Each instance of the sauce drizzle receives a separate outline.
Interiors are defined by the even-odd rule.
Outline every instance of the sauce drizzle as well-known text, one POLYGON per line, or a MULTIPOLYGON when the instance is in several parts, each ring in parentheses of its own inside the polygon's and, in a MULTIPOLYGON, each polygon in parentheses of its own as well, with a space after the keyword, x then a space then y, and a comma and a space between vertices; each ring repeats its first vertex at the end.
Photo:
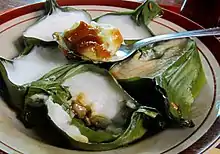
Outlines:
POLYGON ((82 55, 84 55, 88 57, 90 56, 100 58, 110 58, 111 56, 110 52, 109 52, 103 47, 103 43, 102 39, 98 36, 99 30, 99 29, 94 28, 91 26, 82 21, 81 21, 78 27, 69 31, 65 32, 64 37, 65 40, 69 49, 73 51, 77 52, 82 55))

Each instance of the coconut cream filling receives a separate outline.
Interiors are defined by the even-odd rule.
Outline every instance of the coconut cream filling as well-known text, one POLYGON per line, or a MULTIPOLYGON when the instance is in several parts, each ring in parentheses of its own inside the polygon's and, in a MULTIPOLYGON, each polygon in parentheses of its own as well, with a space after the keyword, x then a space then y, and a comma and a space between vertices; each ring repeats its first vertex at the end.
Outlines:
POLYGON ((56 124, 56 126, 64 132, 69 136, 75 140, 81 142, 88 143, 88 138, 86 136, 82 135, 79 129, 75 126, 71 124, 72 119, 71 118, 69 114, 58 104, 54 103, 52 98, 50 96, 45 103, 47 105, 48 113, 48 115, 52 121, 56 124))
POLYGON ((111 83, 108 77, 100 75, 100 74, 92 72, 88 71, 90 72, 85 72, 78 74, 73 77, 66 80, 63 84, 64 86, 68 86, 73 100, 75 100, 77 96, 81 93, 84 93, 85 96, 87 101, 86 100, 86 105, 91 106, 93 116, 94 115, 100 115, 105 117, 109 119, 114 119, 117 115, 117 119, 119 119, 124 120, 119 113, 120 113, 121 109, 125 104, 124 100, 127 100, 125 99, 125 95, 121 89, 114 84, 111 84, 111 83))
POLYGON ((80 21, 83 21, 87 23, 90 23, 91 20, 89 15, 86 12, 78 10, 70 12, 63 12, 57 9, 54 13, 48 16, 44 19, 33 25, 24 32, 23 35, 26 37, 30 37, 39 39, 45 41, 49 42, 50 41, 54 41, 52 34, 55 32, 61 32, 71 27, 73 23, 80 21))
POLYGON ((151 35, 146 29, 147 28, 143 26, 139 26, 132 20, 130 15, 107 15, 98 19, 97 23, 109 24, 113 26, 118 28, 122 35, 124 39, 125 40, 129 40, 142 39, 148 37, 152 36, 151 35))
POLYGON ((68 63, 68 62, 61 52, 59 50, 57 47, 52 48, 48 48, 40 47, 35 46, 29 54, 24 56, 19 57, 13 60, 13 64, 6 62, 3 63, 4 66, 8 75, 9 80, 13 83, 17 85, 22 85, 37 80, 50 71, 55 68, 63 65, 68 63))

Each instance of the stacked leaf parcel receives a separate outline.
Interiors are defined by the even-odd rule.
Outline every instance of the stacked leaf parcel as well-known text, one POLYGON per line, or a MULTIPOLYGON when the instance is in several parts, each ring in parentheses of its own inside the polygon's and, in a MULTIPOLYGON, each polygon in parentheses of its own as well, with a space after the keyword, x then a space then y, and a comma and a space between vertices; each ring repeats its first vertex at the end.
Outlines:
POLYGON ((124 12, 108 13, 96 19, 92 19, 88 12, 70 7, 61 7, 53 0, 47 0, 45 4, 45 16, 43 17, 25 31, 23 35, 25 47, 24 51, 12 60, 1 58, 0 68, 2 77, 4 83, 3 96, 8 104, 15 110, 17 116, 26 127, 34 130, 43 138, 54 145, 72 149, 91 150, 107 150, 117 148, 139 140, 168 128, 175 127, 193 127, 194 123, 191 119, 191 107, 195 99, 199 94, 201 89, 206 81, 196 44, 192 39, 180 39, 156 43, 140 49, 130 58, 118 63, 113 64, 109 67, 104 64, 95 64, 89 61, 72 57, 67 59, 60 50, 53 37, 54 32, 61 32, 65 33, 75 22, 83 21, 87 23, 94 21, 98 23, 103 23, 112 24, 116 23, 122 34, 125 43, 132 43, 137 41, 138 36, 149 37, 151 33, 148 27, 149 22, 154 18, 162 14, 162 10, 154 1, 148 0, 135 10, 130 12, 124 12), (130 33, 123 31, 124 21, 132 23, 125 25, 134 32, 130 33))

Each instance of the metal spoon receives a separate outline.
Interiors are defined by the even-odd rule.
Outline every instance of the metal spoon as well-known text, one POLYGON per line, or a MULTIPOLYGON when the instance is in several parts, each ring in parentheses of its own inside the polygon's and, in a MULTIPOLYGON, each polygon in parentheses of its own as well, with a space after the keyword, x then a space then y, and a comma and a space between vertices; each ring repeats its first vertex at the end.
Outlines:
POLYGON ((136 42, 136 43, 128 45, 124 45, 122 44, 118 51, 116 53, 113 57, 105 61, 101 61, 104 62, 115 62, 123 60, 127 58, 131 55, 136 51, 141 48, 150 44, 162 41, 174 39, 190 37, 194 37, 211 36, 220 35, 220 27, 216 27, 216 28, 205 29, 199 30, 187 31, 183 32, 175 33, 160 35, 148 38, 146 38, 136 42))

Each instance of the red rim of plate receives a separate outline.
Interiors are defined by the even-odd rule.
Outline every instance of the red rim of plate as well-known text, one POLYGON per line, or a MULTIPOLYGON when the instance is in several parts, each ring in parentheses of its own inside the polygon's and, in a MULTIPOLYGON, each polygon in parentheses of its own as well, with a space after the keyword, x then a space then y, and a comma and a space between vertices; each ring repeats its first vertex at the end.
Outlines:
MULTIPOLYGON (((218 116, 215 122, 205 135, 188 148, 183 151, 182 153, 198 153, 203 152, 213 145, 218 138, 219 138, 220 130, 218 129, 220 126, 220 119, 218 116)), ((77 0, 65 0, 59 1, 57 2, 61 5, 93 5, 112 6, 133 9, 134 9, 141 4, 140 3, 128 1, 116 0, 92 0, 94 1, 88 0, 79 1, 77 0)), ((9 21, 17 17, 33 12, 41 10, 44 6, 43 2, 39 3, 37 3, 9 10, 0 14, 0 25, 9 21)), ((203 27, 187 18, 171 11, 167 10, 167 6, 161 6, 166 9, 164 9, 164 14, 162 18, 163 18, 172 22, 173 22, 178 25, 185 28, 187 30, 199 29, 203 28, 203 27)), ((210 50, 220 65, 220 52, 218 51, 220 48, 220 42, 214 37, 203 37, 205 38, 200 38, 200 39, 210 50)), ((169 151, 173 149, 181 144, 191 137, 203 124, 206 121, 204 120, 200 127, 196 130, 189 136, 183 141, 176 145, 163 152, 164 153, 169 151)), ((0 141, 3 144, 9 148, 20 153, 22 152, 20 152, 0 141)), ((208 117, 210 113, 210 111, 207 116, 208 117)), ((213 104, 214 106, 214 101, 213 104)))

